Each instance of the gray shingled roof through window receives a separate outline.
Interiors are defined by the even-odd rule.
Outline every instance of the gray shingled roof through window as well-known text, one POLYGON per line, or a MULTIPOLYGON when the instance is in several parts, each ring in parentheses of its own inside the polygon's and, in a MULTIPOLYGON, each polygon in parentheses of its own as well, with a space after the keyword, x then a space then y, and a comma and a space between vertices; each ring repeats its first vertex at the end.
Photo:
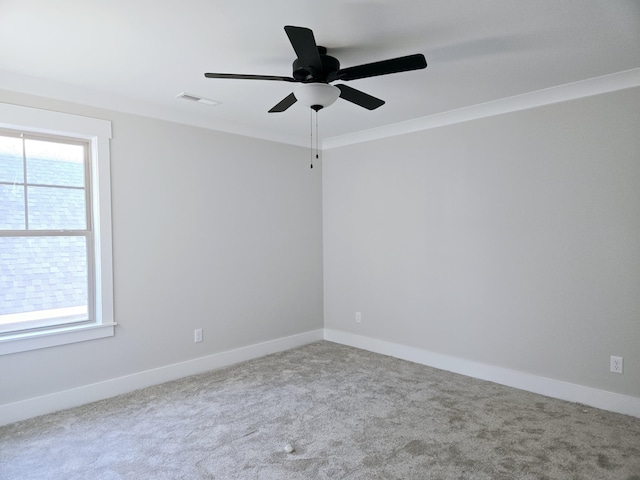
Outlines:
MULTIPOLYGON (((37 237, 0 237, 0 315, 87 305, 87 254, 84 236, 41 236, 37 237)), ((57 187, 28 186, 28 196, 29 228, 34 230, 86 229, 85 189, 60 188, 59 185, 84 186, 84 167, 82 163, 54 160, 43 158, 31 158, 27 160, 28 179, 30 183, 53 185, 57 187)), ((0 183, 0 201, 0 230, 20 230, 25 228, 25 215, 23 175, 23 161, 21 157, 0 152, 0 183)))

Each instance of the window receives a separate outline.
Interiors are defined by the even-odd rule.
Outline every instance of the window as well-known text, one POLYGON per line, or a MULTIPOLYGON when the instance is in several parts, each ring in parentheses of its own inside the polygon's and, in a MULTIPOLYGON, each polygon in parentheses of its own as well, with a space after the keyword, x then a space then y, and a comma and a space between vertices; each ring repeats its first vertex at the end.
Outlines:
POLYGON ((110 122, 83 117, 10 105, 0 104, 0 354, 5 354, 109 336, 114 334, 111 253, 109 159, 110 122))

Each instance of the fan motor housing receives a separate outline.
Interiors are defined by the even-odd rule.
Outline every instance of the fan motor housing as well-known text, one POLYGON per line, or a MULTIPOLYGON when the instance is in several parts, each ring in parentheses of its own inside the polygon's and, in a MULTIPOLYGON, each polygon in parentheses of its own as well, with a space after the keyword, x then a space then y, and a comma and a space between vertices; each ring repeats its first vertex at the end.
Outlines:
POLYGON ((293 68, 293 78, 298 81, 303 82, 330 82, 335 80, 335 75, 340 69, 340 63, 336 58, 326 54, 326 49, 322 47, 318 47, 322 66, 322 70, 319 71, 308 65, 304 65, 300 59, 295 59, 292 66, 293 68))

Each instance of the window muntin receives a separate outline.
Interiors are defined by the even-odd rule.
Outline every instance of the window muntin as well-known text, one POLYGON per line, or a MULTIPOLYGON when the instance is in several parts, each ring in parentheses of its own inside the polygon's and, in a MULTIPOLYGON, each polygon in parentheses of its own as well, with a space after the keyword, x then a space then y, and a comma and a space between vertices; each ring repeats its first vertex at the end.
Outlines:
POLYGON ((90 185, 91 142, 59 136, 40 135, 27 132, 0 130, 0 237, 0 335, 64 325, 96 322, 94 305, 92 208, 90 185))

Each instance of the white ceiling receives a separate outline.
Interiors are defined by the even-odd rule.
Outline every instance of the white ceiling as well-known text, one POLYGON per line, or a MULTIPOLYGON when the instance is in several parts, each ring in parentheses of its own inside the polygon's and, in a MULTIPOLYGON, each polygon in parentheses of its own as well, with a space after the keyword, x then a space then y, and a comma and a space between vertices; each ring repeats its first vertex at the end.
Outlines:
POLYGON ((231 132, 305 145, 309 138, 310 111, 297 103, 284 113, 266 113, 297 85, 285 82, 204 79, 203 72, 244 73, 290 76, 294 52, 283 29, 285 24, 312 28, 318 45, 322 45, 346 67, 416 53, 425 54, 429 67, 423 70, 351 81, 349 85, 385 100, 387 104, 372 112, 342 100, 319 113, 320 135, 326 139, 393 124, 640 67, 640 0, 271 0, 0 0, 0 88, 189 123, 231 132), (175 98, 182 91, 223 102, 213 107, 175 98))

